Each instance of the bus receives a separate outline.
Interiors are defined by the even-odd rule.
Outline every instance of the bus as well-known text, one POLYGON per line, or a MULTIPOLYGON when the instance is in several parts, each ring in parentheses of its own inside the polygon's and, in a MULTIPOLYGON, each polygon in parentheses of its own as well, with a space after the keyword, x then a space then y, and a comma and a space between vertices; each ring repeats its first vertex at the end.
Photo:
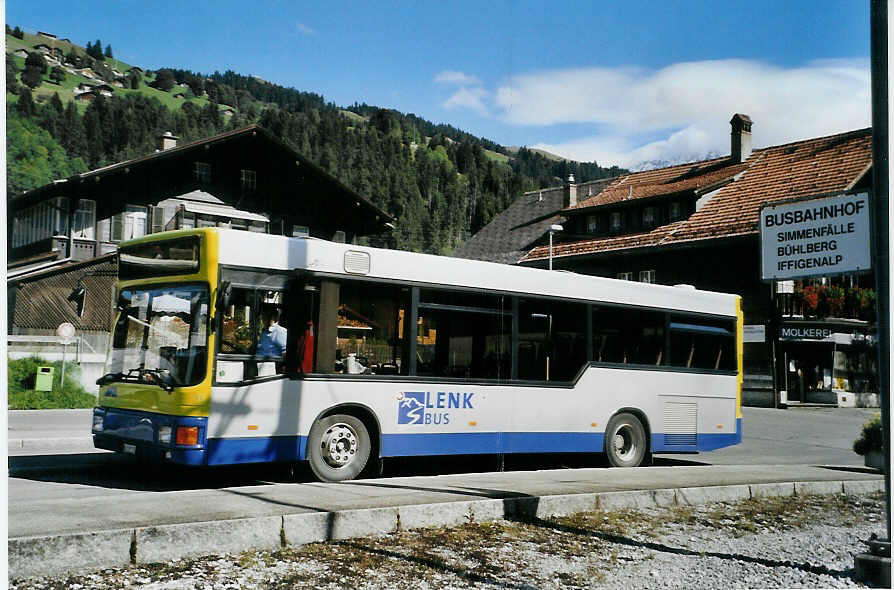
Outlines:
POLYGON ((307 462, 316 478, 329 482, 378 475, 384 457, 526 453, 604 453, 612 467, 633 467, 648 463, 653 454, 703 452, 741 442, 742 312, 739 296, 697 290, 689 286, 665 286, 332 242, 310 237, 294 238, 220 228, 203 228, 152 234, 120 245, 116 317, 92 426, 95 447, 164 463, 203 466, 267 462, 307 462))

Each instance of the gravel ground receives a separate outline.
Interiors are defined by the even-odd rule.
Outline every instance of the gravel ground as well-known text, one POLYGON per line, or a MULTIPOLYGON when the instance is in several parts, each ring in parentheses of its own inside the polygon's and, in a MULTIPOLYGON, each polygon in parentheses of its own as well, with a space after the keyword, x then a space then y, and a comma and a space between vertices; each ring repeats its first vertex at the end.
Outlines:
POLYGON ((876 494, 858 497, 838 495, 754 499, 740 502, 663 509, 603 511, 532 521, 469 522, 459 527, 405 531, 378 537, 307 545, 275 552, 257 551, 102 571, 72 577, 11 580, 11 587, 19 589, 139 589, 348 588, 622 588, 823 588, 863 586, 853 579, 854 554, 867 550, 865 542, 873 534, 884 534, 884 495, 876 494))

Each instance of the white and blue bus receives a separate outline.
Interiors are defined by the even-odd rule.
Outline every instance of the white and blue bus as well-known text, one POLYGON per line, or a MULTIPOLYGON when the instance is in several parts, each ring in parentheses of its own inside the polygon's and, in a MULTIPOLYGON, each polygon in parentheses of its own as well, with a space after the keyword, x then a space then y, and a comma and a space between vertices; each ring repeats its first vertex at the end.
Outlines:
POLYGON ((739 296, 460 259, 216 228, 159 233, 122 244, 119 255, 118 312, 93 422, 94 446, 165 462, 198 466, 307 461, 318 479, 337 482, 376 472, 382 458, 403 456, 524 453, 604 453, 613 466, 639 466, 654 454, 707 451, 741 442, 742 313, 739 296))

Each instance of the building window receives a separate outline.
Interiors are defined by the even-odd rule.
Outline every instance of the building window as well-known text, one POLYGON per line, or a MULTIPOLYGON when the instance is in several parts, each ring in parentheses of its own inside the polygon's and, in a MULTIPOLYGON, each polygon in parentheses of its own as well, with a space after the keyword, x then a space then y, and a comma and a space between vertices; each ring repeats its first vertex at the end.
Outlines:
POLYGON ((597 229, 597 217, 594 215, 589 215, 586 219, 586 227, 588 233, 596 233, 597 229))
POLYGON ((299 225, 293 225, 292 228, 292 234, 291 232, 292 237, 309 237, 309 229, 307 226, 299 225))
POLYGON ((650 207, 643 208, 642 219, 642 223, 644 227, 649 227, 655 225, 656 221, 656 212, 655 207, 650 207))
POLYGON ((653 270, 644 270, 639 272, 639 281, 645 283, 656 283, 656 270, 652 269, 653 270))
POLYGON ((616 275, 616 278, 620 280, 625 280, 632 281, 633 279, 633 273, 631 272, 621 272, 616 275))
POLYGON ((334 233, 332 241, 338 243, 345 243, 346 239, 346 235, 344 231, 339 230, 334 233))
POLYGON ((206 162, 194 162, 194 179, 200 183, 210 183, 212 179, 211 172, 211 165, 206 162))
POLYGON ((669 209, 670 221, 679 221, 682 217, 682 211, 681 206, 679 202, 671 202, 669 209))
POLYGON ((247 170, 243 169, 240 176, 241 186, 243 193, 251 193, 255 192, 256 186, 256 172, 253 170, 247 170))
POLYGON ((79 199, 76 211, 75 210, 73 233, 75 238, 90 239, 95 239, 96 209, 96 202, 88 199, 79 199))
POLYGON ((623 225, 622 220, 622 216, 620 212, 614 212, 610 214, 610 229, 613 231, 618 231, 622 229, 623 225))
POLYGON ((146 235, 147 231, 148 212, 146 207, 134 205, 125 205, 125 211, 116 215, 111 218, 111 241, 124 241, 137 238, 146 235))

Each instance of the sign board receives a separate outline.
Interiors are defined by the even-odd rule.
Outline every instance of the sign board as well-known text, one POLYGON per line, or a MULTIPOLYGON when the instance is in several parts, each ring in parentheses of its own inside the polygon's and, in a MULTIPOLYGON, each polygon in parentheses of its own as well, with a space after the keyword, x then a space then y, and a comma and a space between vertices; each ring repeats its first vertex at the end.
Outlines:
POLYGON ((794 326, 784 325, 780 327, 780 340, 789 341, 822 340, 826 340, 831 338, 834 330, 830 327, 816 326, 794 326))
POLYGON ((819 275, 823 276, 871 270, 870 243, 869 193, 859 193, 801 200, 762 207, 760 213, 761 279, 778 281, 819 275))
POLYGON ((761 324, 756 325, 743 325, 743 342, 748 343, 764 343, 766 340, 766 334, 765 325, 761 324))

